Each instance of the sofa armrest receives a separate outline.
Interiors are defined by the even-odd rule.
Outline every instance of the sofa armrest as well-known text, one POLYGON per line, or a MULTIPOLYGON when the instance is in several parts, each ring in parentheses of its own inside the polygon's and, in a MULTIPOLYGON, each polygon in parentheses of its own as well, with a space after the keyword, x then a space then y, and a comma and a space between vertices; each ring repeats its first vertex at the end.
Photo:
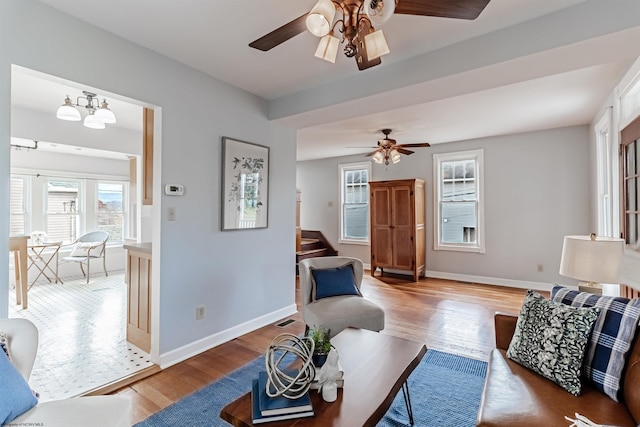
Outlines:
POLYGON ((518 317, 517 316, 501 313, 496 313, 494 317, 495 329, 496 348, 504 350, 507 350, 514 334, 518 317))

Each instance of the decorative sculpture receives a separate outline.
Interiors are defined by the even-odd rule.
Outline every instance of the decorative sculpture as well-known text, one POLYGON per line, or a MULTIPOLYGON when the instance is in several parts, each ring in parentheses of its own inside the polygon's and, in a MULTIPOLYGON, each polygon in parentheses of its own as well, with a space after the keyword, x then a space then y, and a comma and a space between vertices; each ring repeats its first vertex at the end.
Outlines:
POLYGON ((319 392, 322 392, 323 399, 328 402, 334 402, 337 398, 337 381, 341 376, 342 374, 339 369, 338 362, 339 357, 337 351, 332 348, 328 354, 326 362, 323 365, 319 370, 316 377, 318 382, 319 392))
POLYGON ((265 365, 267 376, 266 394, 270 397, 282 396, 291 399, 296 399, 304 395, 309 389, 316 373, 312 360, 314 348, 314 341, 308 337, 300 338, 294 334, 284 333, 274 338, 268 348, 265 357, 265 365), (300 358, 302 365, 297 371, 288 369, 284 372, 281 368, 281 363, 287 367, 294 362, 296 358, 300 358))

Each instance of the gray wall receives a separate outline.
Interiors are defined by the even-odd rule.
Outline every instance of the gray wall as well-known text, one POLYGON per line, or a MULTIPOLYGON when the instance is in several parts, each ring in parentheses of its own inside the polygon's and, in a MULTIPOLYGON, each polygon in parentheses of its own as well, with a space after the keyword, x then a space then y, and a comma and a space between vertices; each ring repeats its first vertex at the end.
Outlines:
MULTIPOLYGON (((161 122, 156 138, 156 161, 153 215, 154 290, 152 351, 166 366, 237 335, 295 311, 294 253, 295 249, 295 131, 266 119, 266 101, 78 20, 33 0, 2 0, 0 5, 0 206, 8 206, 9 195, 11 111, 10 98, 12 64, 42 72, 141 101, 141 105, 156 106, 161 122), (221 136, 229 136, 271 147, 269 225, 267 229, 231 232, 220 232, 221 136), (161 194, 160 186, 169 182, 184 184, 185 196, 169 198, 161 194), (168 204, 176 208, 177 221, 167 223, 165 213, 168 204), (195 321, 195 306, 206 305, 206 320, 195 321), (100 52, 94 58, 86 52, 100 52)), ((7 317, 8 291, 8 262, 0 264, 0 317, 7 317)), ((8 209, 0 209, 0 243, 8 240, 8 209)), ((0 258, 7 259, 7 247, 0 247, 0 258)))
MULTIPOLYGON (((429 276, 547 289, 553 282, 567 283, 568 279, 558 275, 563 238, 566 234, 589 234, 593 220, 590 208, 589 126, 577 126, 529 133, 503 136, 435 145, 426 149, 417 149, 415 154, 403 157, 398 165, 372 165, 372 180, 421 178, 427 181, 426 205, 427 247, 426 263, 429 276), (486 253, 482 254, 433 250, 433 189, 432 154, 468 150, 484 148, 485 174, 485 229, 486 253), (538 273, 538 265, 542 265, 543 271, 538 273)), ((324 232, 341 254, 355 256, 369 263, 369 246, 339 244, 339 191, 338 164, 363 161, 361 155, 320 160, 299 162, 297 166, 297 187, 302 191, 301 222, 302 229, 316 229, 324 232)))

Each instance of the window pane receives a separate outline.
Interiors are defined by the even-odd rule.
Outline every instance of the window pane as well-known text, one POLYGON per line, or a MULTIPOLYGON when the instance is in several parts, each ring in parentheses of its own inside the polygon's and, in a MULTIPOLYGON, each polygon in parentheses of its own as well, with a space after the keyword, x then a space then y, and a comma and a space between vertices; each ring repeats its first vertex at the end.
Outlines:
POLYGON ((345 205, 344 210, 344 231, 343 229, 344 238, 363 239, 368 238, 368 210, 366 204, 353 204, 349 205, 345 205))
POLYGON ((628 167, 627 175, 634 175, 636 170, 635 159, 636 159, 635 148, 636 143, 634 142, 630 143, 627 147, 627 169, 628 167))
POLYGON ((20 235, 25 234, 25 223, 26 211, 24 203, 24 179, 12 177, 10 181, 10 235, 20 235))
MULTIPOLYGON (((447 243, 453 243, 476 242, 477 217, 476 210, 476 202, 444 202, 441 206, 441 218, 442 242, 447 243), (473 229, 473 241, 465 240, 465 229, 473 229)), ((467 231, 466 238, 470 238, 470 231, 467 231)))
POLYGON ((636 199, 636 180, 633 178, 627 180, 627 210, 633 211, 637 210, 636 199))
MULTIPOLYGON (((124 232, 124 215, 123 211, 124 201, 124 185, 112 183, 98 183, 98 216, 97 218, 98 230, 104 231, 108 233, 110 242, 123 242, 124 232)), ((253 193, 252 180, 256 178, 253 174, 247 174, 250 176, 245 177, 244 196, 243 211, 242 209, 243 219, 251 213, 255 214, 255 207, 250 205, 256 201, 253 193)))
POLYGON ((453 162, 443 162, 442 165, 442 174, 443 174, 442 178, 445 180, 452 179, 453 177, 453 162))
POLYGON ((48 240, 53 241, 61 241, 64 243, 70 243, 76 240, 78 236, 78 196, 79 186, 78 182, 51 180, 47 182, 47 230, 48 240))
POLYGON ((465 167, 465 178, 470 179, 476 178, 475 177, 475 161, 470 160, 466 162, 465 167))

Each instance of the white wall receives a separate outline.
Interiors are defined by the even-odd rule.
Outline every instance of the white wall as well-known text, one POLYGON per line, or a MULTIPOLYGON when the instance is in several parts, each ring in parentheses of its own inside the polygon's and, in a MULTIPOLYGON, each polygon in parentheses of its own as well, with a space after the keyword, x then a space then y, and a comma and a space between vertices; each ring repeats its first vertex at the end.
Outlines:
MULTIPOLYGON (((546 289, 555 282, 574 283, 558 275, 563 238, 567 234, 589 234, 592 217, 590 208, 589 161, 589 126, 578 126, 536 132, 435 145, 426 149, 417 149, 414 155, 404 156, 398 165, 372 165, 372 180, 421 178, 426 180, 427 249, 426 263, 429 276, 546 289), (433 250, 433 193, 432 154, 467 150, 484 148, 485 170, 485 202, 486 254, 480 254, 433 250), (539 264, 543 266, 543 272, 536 271, 539 264)), ((314 161, 299 162, 297 168, 297 186, 302 190, 301 217, 301 229, 322 230, 341 254, 355 256, 369 262, 369 246, 338 244, 340 199, 339 192, 338 164, 364 160, 360 155, 314 161)))
MULTIPOLYGON (((156 135, 156 175, 154 198, 154 300, 152 353, 159 356, 163 365, 170 364, 253 328, 285 316, 295 311, 294 255, 295 251, 295 131, 271 122, 265 116, 266 102, 261 99, 94 27, 35 1, 0 1, 0 165, 0 206, 8 206, 11 64, 17 65, 139 100, 145 105, 156 107, 161 124, 156 135), (229 136, 271 147, 269 225, 267 229, 230 232, 220 232, 220 149, 222 136, 229 136), (160 195, 159 186, 170 182, 185 185, 185 196, 171 198, 160 195), (166 222, 166 206, 176 207, 178 221, 166 222), (206 319, 195 321, 195 306, 201 304, 206 306, 206 319), (87 60, 99 61, 101 67, 86 67, 87 60), (100 52, 95 58, 87 57, 86 52, 100 52)), ((7 316, 7 263, 0 263, 0 317, 7 316)), ((8 241, 8 212, 3 208, 0 212, 0 241, 8 241)), ((6 248, 1 248, 0 258, 7 256, 6 248)))

